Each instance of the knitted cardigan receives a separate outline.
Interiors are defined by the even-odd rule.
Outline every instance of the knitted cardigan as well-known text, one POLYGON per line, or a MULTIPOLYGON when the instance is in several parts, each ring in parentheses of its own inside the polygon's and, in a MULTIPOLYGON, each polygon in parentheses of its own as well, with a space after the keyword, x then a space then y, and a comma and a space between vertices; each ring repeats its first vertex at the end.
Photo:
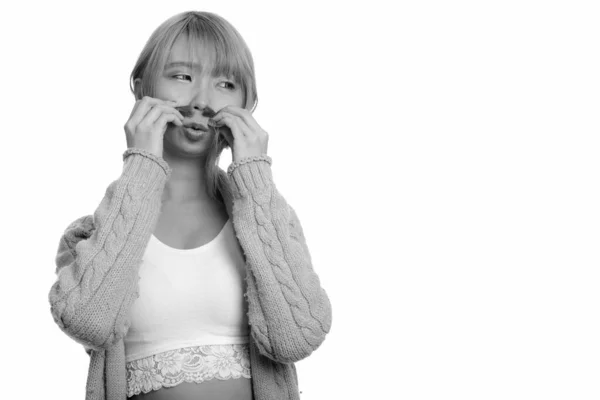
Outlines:
MULTIPOLYGON (((131 305, 139 296, 138 273, 144 252, 156 225, 160 212, 164 187, 171 174, 171 169, 164 159, 142 149, 130 148, 123 153, 123 168, 121 176, 109 185, 100 204, 93 214, 80 217, 69 225, 60 239, 56 259, 57 279, 48 293, 52 316, 61 330, 74 340, 84 346, 90 357, 85 400, 126 400, 126 376, 124 338, 130 326, 129 313, 131 305)), ((245 291, 244 296, 248 302, 249 340, 252 386, 255 400, 299 400, 298 380, 294 363, 307 357, 320 346, 331 327, 332 314, 330 301, 313 269, 304 234, 296 214, 277 190, 273 181, 270 156, 245 158, 231 164, 226 173, 218 167, 218 188, 233 224, 236 236, 244 252, 246 266, 245 291)))

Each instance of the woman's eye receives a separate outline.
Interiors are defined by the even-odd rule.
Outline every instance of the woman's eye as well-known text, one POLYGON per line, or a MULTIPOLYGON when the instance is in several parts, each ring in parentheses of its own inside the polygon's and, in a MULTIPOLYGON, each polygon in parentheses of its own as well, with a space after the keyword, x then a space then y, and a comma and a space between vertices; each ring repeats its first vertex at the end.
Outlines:
POLYGON ((177 74, 179 75, 174 75, 173 78, 179 79, 181 77, 185 79, 189 79, 191 82, 191 76, 183 74, 177 74))
POLYGON ((236 89, 236 85, 233 82, 229 81, 222 81, 224 82, 220 82, 221 87, 223 87, 230 90, 234 90, 236 89))

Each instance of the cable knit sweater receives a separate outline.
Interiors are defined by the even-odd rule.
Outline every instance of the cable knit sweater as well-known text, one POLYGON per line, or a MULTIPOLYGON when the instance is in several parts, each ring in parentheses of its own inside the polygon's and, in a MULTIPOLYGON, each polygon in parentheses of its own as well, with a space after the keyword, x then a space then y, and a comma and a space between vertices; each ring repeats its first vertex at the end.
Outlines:
MULTIPOLYGON (((156 225, 160 211, 164 187, 171 174, 171 169, 164 159, 142 149, 130 148, 123 153, 123 170, 121 176, 109 185, 99 206, 92 215, 82 216, 69 225, 60 240, 56 260, 57 279, 49 293, 51 312, 55 321, 63 332, 86 348, 90 358, 85 400, 126 400, 126 379, 124 339, 130 325, 128 314, 132 303, 139 297, 138 274, 144 252, 156 225)), ((246 266, 246 294, 250 332, 250 359, 254 400, 299 400, 299 393, 295 362, 305 358, 318 348, 331 328, 332 314, 330 301, 313 269, 304 234, 295 212, 278 192, 273 181, 270 157, 247 158, 231 164, 226 173, 219 168, 219 188, 245 256, 246 266)))

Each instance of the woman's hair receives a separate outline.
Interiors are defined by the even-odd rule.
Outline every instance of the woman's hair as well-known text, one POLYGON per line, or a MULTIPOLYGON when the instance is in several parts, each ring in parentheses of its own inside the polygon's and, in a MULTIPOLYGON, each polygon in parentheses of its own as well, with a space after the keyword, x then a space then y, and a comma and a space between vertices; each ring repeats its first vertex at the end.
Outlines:
MULTIPOLYGON (((178 14, 168 19, 159 26, 151 35, 138 58, 130 76, 130 90, 136 95, 134 83, 138 77, 141 81, 141 88, 140 98, 144 96, 154 97, 155 84, 159 76, 163 73, 164 67, 169 58, 172 46, 180 36, 187 37, 191 62, 194 58, 195 53, 201 48, 205 49, 210 53, 209 58, 212 62, 212 75, 232 77, 240 86, 243 94, 244 108, 251 110, 255 109, 258 99, 257 94, 253 59, 248 47, 239 33, 231 24, 221 17, 215 14, 207 12, 190 11, 178 14)), ((205 171, 209 194, 213 199, 217 199, 219 157, 224 148, 229 147, 223 136, 211 135, 210 150, 206 160, 205 171)))

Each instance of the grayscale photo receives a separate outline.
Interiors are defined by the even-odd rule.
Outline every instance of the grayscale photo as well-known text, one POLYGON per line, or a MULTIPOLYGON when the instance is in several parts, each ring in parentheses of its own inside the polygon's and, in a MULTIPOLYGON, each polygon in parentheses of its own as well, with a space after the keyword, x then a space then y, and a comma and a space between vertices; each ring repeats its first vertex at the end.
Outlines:
POLYGON ((137 400, 600 400, 600 250, 600 117, 600 6, 591 1, 459 1, 223 0, 34 1, 1 3, 3 150, 3 272, 2 399, 137 400))

